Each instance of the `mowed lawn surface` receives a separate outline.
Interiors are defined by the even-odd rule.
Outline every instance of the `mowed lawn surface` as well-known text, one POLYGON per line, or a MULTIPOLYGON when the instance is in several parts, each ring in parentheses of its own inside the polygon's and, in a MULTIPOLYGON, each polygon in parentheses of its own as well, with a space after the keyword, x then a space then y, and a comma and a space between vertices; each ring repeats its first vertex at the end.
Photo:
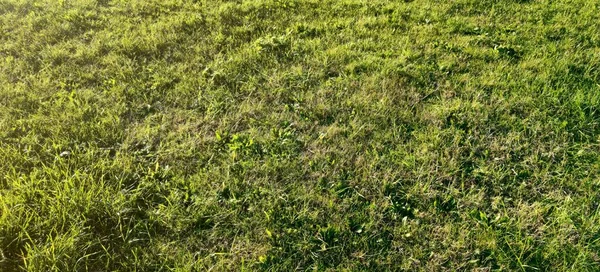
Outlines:
POLYGON ((0 271, 282 271, 307 270, 392 271, 600 271, 600 2, 593 0, 522 0, 388 1, 380 0, 300 1, 252 0, 236 1, 0 0, 0 271))

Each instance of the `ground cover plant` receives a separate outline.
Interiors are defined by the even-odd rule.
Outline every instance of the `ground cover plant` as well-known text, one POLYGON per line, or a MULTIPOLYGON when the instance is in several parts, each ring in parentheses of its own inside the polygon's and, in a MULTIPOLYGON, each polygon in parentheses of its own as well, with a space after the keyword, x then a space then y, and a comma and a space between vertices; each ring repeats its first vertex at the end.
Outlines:
POLYGON ((600 2, 593 0, 456 0, 452 1, 272 0, 221 1, 217 0, 0 0, 0 271, 339 271, 600 271, 600 2))

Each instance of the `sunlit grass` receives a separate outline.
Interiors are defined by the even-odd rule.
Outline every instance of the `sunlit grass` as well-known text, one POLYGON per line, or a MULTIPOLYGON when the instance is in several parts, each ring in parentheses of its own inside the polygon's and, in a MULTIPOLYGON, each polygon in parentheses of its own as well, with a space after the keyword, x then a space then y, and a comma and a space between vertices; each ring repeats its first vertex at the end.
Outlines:
POLYGON ((251 270, 283 271, 303 270, 398 271, 597 271, 600 264, 600 2, 588 0, 560 1, 424 1, 273 1, 142 1, 78 0, 68 1, 0 0, 0 271, 226 271, 251 270))

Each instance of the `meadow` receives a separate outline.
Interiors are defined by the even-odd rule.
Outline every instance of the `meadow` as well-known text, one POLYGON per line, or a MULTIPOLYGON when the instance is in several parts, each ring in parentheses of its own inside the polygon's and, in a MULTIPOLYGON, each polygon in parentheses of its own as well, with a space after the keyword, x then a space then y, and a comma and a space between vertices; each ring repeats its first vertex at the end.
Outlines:
POLYGON ((0 271, 600 271, 600 2, 595 0, 367 0, 0 0, 0 271))

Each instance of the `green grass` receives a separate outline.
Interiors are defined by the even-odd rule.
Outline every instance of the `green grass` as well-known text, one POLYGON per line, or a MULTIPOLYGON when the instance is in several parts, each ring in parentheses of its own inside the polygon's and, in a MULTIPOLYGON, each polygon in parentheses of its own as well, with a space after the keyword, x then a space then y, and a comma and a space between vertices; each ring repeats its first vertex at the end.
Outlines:
POLYGON ((0 0, 0 271, 291 271, 296 270, 341 271, 600 271, 600 2, 593 0, 511 0, 399 1, 167 0, 0 0))

